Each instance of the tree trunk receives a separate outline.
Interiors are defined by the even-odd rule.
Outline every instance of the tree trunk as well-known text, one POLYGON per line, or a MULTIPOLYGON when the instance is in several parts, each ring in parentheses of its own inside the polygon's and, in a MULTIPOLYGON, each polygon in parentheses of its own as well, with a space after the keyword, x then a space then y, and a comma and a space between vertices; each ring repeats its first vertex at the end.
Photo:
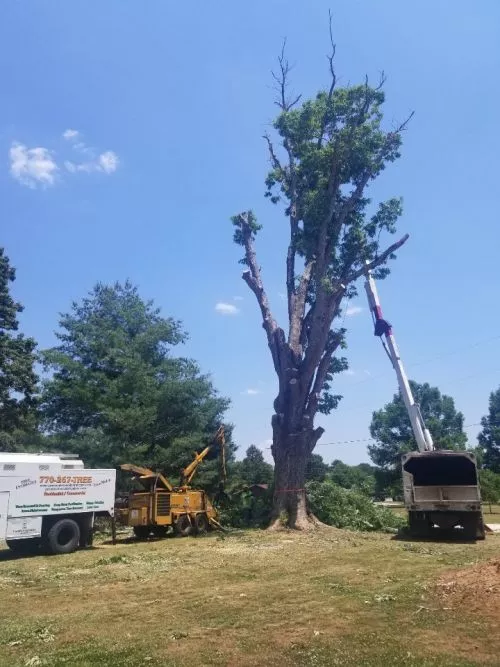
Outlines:
MULTIPOLYGON (((273 507, 269 529, 291 528, 301 530, 308 530, 315 527, 316 523, 315 519, 308 510, 305 488, 306 467, 317 440, 314 431, 306 430, 299 433, 291 433, 285 428, 278 428, 274 427, 272 452, 275 463, 273 507)), ((277 422, 277 414, 272 422, 277 422)))

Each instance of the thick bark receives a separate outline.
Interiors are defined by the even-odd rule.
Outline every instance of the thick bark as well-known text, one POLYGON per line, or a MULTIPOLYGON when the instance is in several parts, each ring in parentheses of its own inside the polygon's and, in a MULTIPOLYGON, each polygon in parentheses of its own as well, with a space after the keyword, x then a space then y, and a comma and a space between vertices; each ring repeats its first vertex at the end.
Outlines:
MULTIPOLYGON (((305 478, 307 463, 324 429, 313 427, 332 358, 342 339, 332 334, 331 327, 347 287, 365 272, 383 264, 408 239, 407 235, 391 246, 365 266, 355 270, 350 265, 342 280, 335 284, 317 287, 315 303, 305 312, 307 291, 313 272, 317 272, 316 280, 324 279, 325 256, 318 263, 310 261, 307 265, 296 289, 287 281, 290 300, 290 329, 288 339, 273 317, 257 260, 254 245, 254 232, 250 223, 250 213, 244 213, 237 216, 245 252, 245 262, 248 267, 242 277, 255 295, 261 311, 263 325, 279 383, 279 391, 274 403, 272 452, 275 462, 275 485, 271 529, 284 526, 304 530, 313 528, 319 523, 308 511, 305 489, 305 478)), ((294 252, 293 234, 290 247, 294 252)), ((359 196, 355 191, 353 199, 359 196)))
POLYGON ((276 414, 273 417, 273 439, 272 452, 275 463, 273 507, 271 518, 270 529, 291 528, 301 530, 314 529, 318 523, 309 510, 305 491, 306 469, 310 456, 324 430, 307 428, 293 433, 280 415, 276 414))

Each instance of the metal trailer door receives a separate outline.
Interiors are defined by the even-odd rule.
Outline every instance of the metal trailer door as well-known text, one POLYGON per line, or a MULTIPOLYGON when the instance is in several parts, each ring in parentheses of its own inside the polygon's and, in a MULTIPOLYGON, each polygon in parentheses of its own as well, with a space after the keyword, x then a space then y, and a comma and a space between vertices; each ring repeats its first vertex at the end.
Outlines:
POLYGON ((9 492, 0 492, 0 540, 5 540, 6 531, 7 527, 7 517, 9 497, 9 492))

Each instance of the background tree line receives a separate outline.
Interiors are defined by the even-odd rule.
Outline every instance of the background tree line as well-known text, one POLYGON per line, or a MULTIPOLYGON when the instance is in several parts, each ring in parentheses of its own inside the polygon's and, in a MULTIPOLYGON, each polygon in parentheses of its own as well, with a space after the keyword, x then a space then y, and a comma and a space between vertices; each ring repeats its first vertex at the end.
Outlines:
MULTIPOLYGON (((56 346, 38 352, 35 340, 20 333, 18 317, 24 308, 10 295, 15 273, 4 250, 0 248, 0 451, 59 451, 77 453, 89 467, 116 467, 127 460, 161 470, 176 483, 180 469, 190 461, 193 452, 209 442, 219 423, 223 423, 230 401, 217 392, 209 376, 202 373, 196 361, 176 353, 188 337, 179 321, 164 317, 151 301, 145 301, 131 283, 109 285, 97 284, 90 293, 60 316, 56 346)), ((373 414, 370 430, 374 443, 368 448, 373 465, 363 463, 352 467, 336 459, 329 465, 317 453, 309 456, 305 478, 319 517, 328 518, 327 506, 341 508, 345 515, 360 496, 372 499, 401 496, 401 453, 416 448, 407 413, 399 393, 390 402, 373 414)), ((233 501, 232 522, 261 526, 268 520, 271 504, 274 470, 257 447, 252 444, 241 461, 236 460, 231 424, 226 424, 228 447, 228 492, 233 501)), ((453 399, 430 385, 410 383, 438 448, 466 449, 467 445, 463 416, 455 407, 453 399)), ((479 459, 483 500, 490 502, 500 501, 500 388, 490 395, 488 414, 484 416, 476 450, 479 459)), ((209 460, 200 470, 195 483, 214 493, 218 482, 217 463, 209 460)))

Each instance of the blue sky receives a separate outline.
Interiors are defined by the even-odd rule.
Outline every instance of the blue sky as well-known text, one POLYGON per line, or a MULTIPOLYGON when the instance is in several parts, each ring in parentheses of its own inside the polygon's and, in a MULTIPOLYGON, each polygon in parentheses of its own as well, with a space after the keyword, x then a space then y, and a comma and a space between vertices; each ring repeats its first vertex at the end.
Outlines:
MULTIPOLYGON (((251 206, 265 227, 257 243, 266 285, 277 318, 284 322, 284 217, 263 198, 267 157, 262 135, 275 114, 270 74, 283 37, 287 36, 290 59, 295 62, 294 88, 308 97, 328 83, 326 61, 328 7, 333 10, 339 82, 356 82, 385 70, 388 123, 416 112, 405 138, 402 159, 389 168, 369 192, 374 199, 403 195, 405 212, 398 228, 412 236, 379 290, 385 314, 392 323, 410 377, 433 384, 454 397, 467 425, 477 423, 486 410, 489 392, 500 384, 500 310, 498 306, 498 218, 497 157, 500 153, 498 110, 500 102, 500 4, 495 0, 403 3, 395 0, 304 1, 262 0, 254 2, 176 3, 165 0, 49 1, 6 2, 0 27, 0 157, 1 242, 17 271, 15 295, 25 306, 21 327, 44 347, 53 345, 58 316, 99 281, 131 280, 168 315, 182 319, 191 336, 186 351, 211 373, 218 389, 233 400, 230 414, 241 453, 251 442, 266 447, 275 383, 255 301, 240 277, 239 249, 233 246, 229 216, 251 206)), ((338 379, 336 389, 345 396, 338 411, 320 421, 326 429, 322 443, 367 439, 371 412, 392 398, 397 382, 378 341, 372 335, 371 321, 361 294, 348 318, 350 373, 338 379)), ((338 457, 351 464, 367 459, 366 442, 317 446, 326 461, 338 457)), ((473 440, 478 428, 466 429, 473 440)))

